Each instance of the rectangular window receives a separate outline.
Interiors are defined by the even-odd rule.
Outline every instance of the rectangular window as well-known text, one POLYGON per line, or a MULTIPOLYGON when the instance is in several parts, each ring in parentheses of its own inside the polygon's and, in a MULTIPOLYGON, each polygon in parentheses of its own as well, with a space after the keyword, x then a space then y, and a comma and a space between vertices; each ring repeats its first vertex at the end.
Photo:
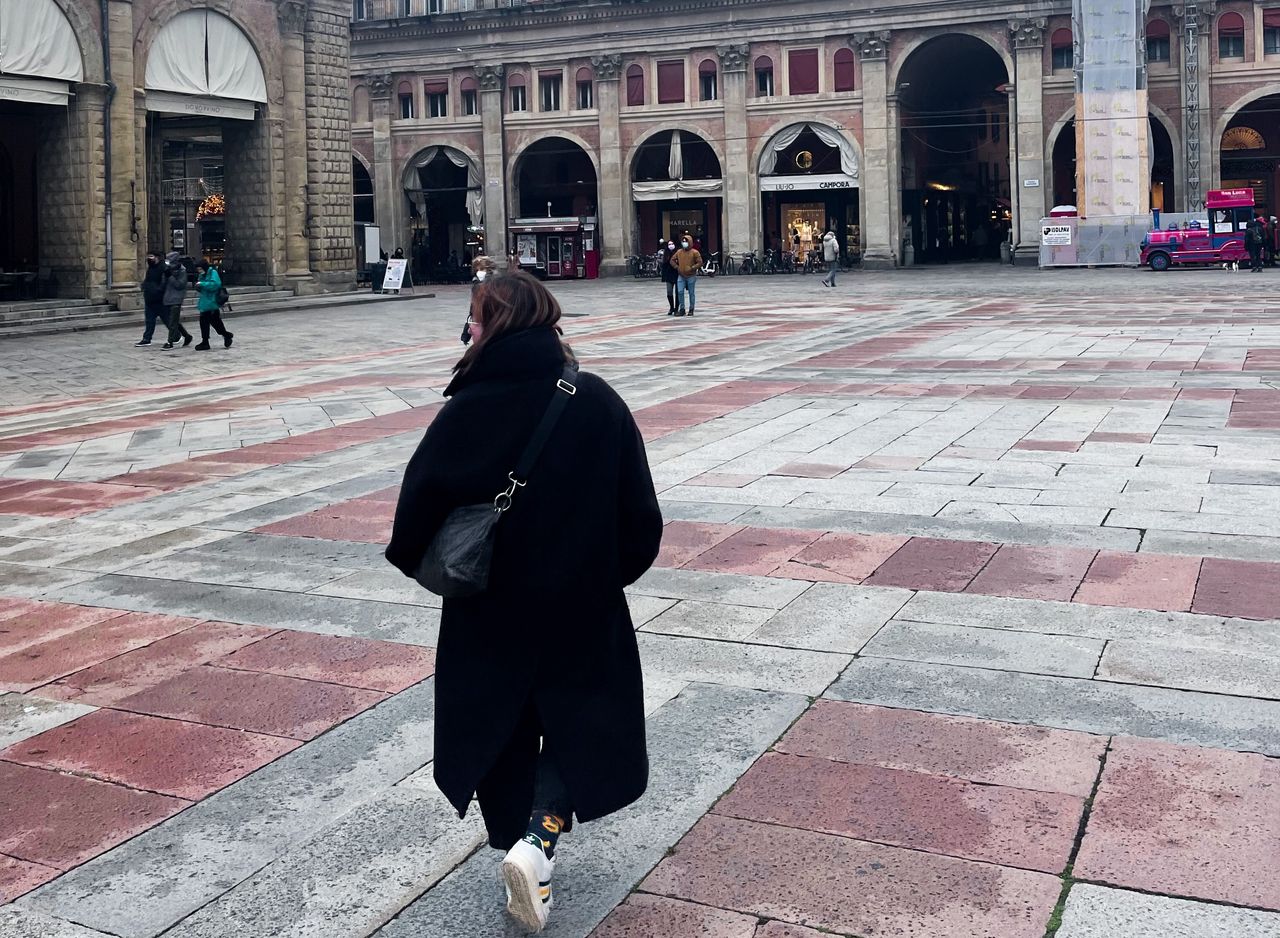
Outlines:
POLYGON ((594 107, 593 94, 593 83, 590 81, 579 81, 577 84, 577 108, 580 110, 586 110, 594 107))
POLYGON ((352 19, 356 21, 361 21, 367 18, 366 0, 353 0, 352 5, 352 19))
POLYGON ((788 53, 788 93, 792 95, 815 94, 819 92, 818 49, 808 49, 806 50, 793 50, 788 53))
POLYGON ((1170 37, 1147 37, 1147 57, 1149 62, 1161 62, 1168 63, 1171 59, 1171 52, 1170 37))
POLYGON ((540 110, 544 112, 560 111, 561 89, 562 79, 559 75, 551 76, 539 76, 540 110))
POLYGON ((400 94, 398 98, 399 102, 399 111, 401 119, 412 119, 414 116, 414 103, 412 94, 400 94))
POLYGON ((700 74, 700 101, 714 101, 718 99, 718 91, 717 74, 714 72, 700 74))
POLYGON ((1069 70, 1073 68, 1073 49, 1072 45, 1063 45, 1052 48, 1052 69, 1056 71, 1061 70, 1069 70))
POLYGON ((1219 39, 1219 57, 1223 59, 1244 57, 1244 35, 1236 35, 1220 34, 1219 39))
POLYGON ((1280 9, 1268 9, 1263 11, 1263 25, 1264 55, 1280 55, 1280 9))
POLYGON ((434 91, 427 94, 428 112, 429 116, 433 118, 442 118, 447 117, 447 106, 448 96, 446 91, 434 91))
POLYGON ((464 115, 472 116, 479 114, 478 101, 478 93, 474 90, 467 90, 462 92, 462 106, 464 115))
POLYGON ((685 100, 684 77, 684 61, 667 61, 657 63, 658 90, 657 99, 659 104, 681 103, 685 100))
POLYGON ((513 112, 522 112, 527 110, 527 105, 526 90, 524 86, 519 86, 510 88, 510 110, 513 112))

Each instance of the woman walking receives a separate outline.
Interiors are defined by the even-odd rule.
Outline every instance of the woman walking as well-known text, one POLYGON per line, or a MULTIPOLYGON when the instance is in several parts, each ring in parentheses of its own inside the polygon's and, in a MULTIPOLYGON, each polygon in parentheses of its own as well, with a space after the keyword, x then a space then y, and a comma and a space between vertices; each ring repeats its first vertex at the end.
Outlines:
POLYGON ((198 351, 209 350, 210 325, 222 337, 226 348, 231 348, 234 334, 227 330, 222 320, 218 296, 222 284, 218 271, 203 261, 196 265, 197 277, 196 287, 198 292, 197 305, 201 335, 201 342, 194 348, 198 351))
POLYGON ((639 429, 623 401, 601 378, 578 372, 572 353, 560 338, 560 305, 535 278, 520 271, 492 273, 475 289, 472 306, 472 341, 444 394, 450 399, 431 425, 407 467, 386 557, 412 577, 447 516, 457 508, 506 499, 510 507, 498 521, 487 588, 469 598, 445 598, 437 653, 434 776, 461 817, 476 794, 492 847, 506 851, 502 866, 509 912, 533 932, 544 928, 552 906, 551 879, 558 836, 577 821, 588 822, 621 809, 644 793, 648 774, 639 654, 623 589, 650 568, 661 543, 662 521, 639 429), (513 470, 546 418, 555 422, 526 478, 515 484, 513 470))
POLYGON ((174 348, 178 338, 182 338, 184 347, 192 343, 192 337, 180 321, 182 305, 185 299, 188 283, 187 269, 176 252, 172 252, 166 256, 167 270, 164 283, 163 302, 168 311, 168 331, 167 340, 161 348, 168 350, 174 348))

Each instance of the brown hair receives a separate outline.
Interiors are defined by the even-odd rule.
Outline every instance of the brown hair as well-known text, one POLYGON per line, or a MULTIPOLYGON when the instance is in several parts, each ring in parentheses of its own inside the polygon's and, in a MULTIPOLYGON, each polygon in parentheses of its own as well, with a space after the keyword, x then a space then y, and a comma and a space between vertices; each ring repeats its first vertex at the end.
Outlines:
POLYGON ((492 258, 486 255, 479 255, 474 258, 471 265, 473 272, 477 272, 483 269, 491 273, 497 269, 497 265, 492 258))
MULTIPOLYGON (((474 340, 454 369, 457 373, 465 373, 479 356, 486 344, 508 334, 532 328, 549 327, 562 334, 558 324, 563 312, 559 303, 546 287, 533 276, 523 271, 495 271, 475 287, 472 297, 471 316, 484 327, 480 337, 474 340)), ((572 351, 564 344, 565 359, 569 362, 575 361, 572 351)))

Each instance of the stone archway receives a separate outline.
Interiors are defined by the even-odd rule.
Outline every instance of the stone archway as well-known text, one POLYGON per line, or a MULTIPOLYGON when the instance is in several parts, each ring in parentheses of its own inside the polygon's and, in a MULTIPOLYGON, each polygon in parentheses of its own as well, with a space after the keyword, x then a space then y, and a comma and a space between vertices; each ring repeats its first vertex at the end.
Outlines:
POLYGON ((454 145, 432 145, 419 150, 405 165, 401 175, 401 186, 407 202, 408 244, 388 245, 388 251, 397 246, 406 247, 417 283, 432 280, 448 282, 462 278, 462 271, 473 257, 487 252, 484 236, 484 210, 480 161, 473 155, 454 145))
POLYGON ((1221 188, 1252 188, 1259 208, 1270 214, 1280 214, 1280 87, 1273 86, 1243 97, 1223 114, 1216 129, 1218 176, 1221 188))
POLYGON ((629 153, 626 166, 630 201, 633 206, 632 242, 645 253, 650 253, 658 242, 673 239, 686 229, 693 234, 704 255, 723 254, 723 204, 724 188, 722 162, 715 146, 697 131, 678 127, 653 130, 640 139, 629 153))

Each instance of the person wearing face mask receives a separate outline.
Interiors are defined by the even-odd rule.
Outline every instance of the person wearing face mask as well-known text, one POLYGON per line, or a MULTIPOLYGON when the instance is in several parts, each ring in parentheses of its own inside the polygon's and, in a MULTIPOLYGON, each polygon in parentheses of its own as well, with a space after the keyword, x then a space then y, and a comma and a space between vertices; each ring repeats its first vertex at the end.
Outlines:
POLYGON ((676 244, 672 241, 659 239, 658 261, 662 279, 665 285, 669 308, 668 315, 675 315, 677 311, 676 294, 676 289, 678 274, 671 262, 676 252, 676 244))
POLYGON ((685 298, 686 290, 688 295, 687 315, 694 315, 695 306, 696 280, 704 262, 699 251, 693 247, 691 236, 686 232, 681 239, 681 245, 669 262, 671 267, 677 272, 677 303, 676 316, 686 316, 685 298))
POLYGON ((144 347, 151 344, 157 321, 163 323, 167 336, 170 320, 168 310, 164 303, 165 284, 167 270, 158 252, 148 252, 146 259, 147 271, 141 285, 143 295, 145 320, 143 338, 136 343, 136 347, 144 347))
MULTIPOLYGON (((473 298, 476 291, 497 268, 497 264, 489 256, 479 255, 470 263, 474 274, 471 283, 471 294, 473 298)), ((472 328, 473 323, 470 314, 464 324, 460 338, 463 345, 468 345, 473 339, 472 328)))

